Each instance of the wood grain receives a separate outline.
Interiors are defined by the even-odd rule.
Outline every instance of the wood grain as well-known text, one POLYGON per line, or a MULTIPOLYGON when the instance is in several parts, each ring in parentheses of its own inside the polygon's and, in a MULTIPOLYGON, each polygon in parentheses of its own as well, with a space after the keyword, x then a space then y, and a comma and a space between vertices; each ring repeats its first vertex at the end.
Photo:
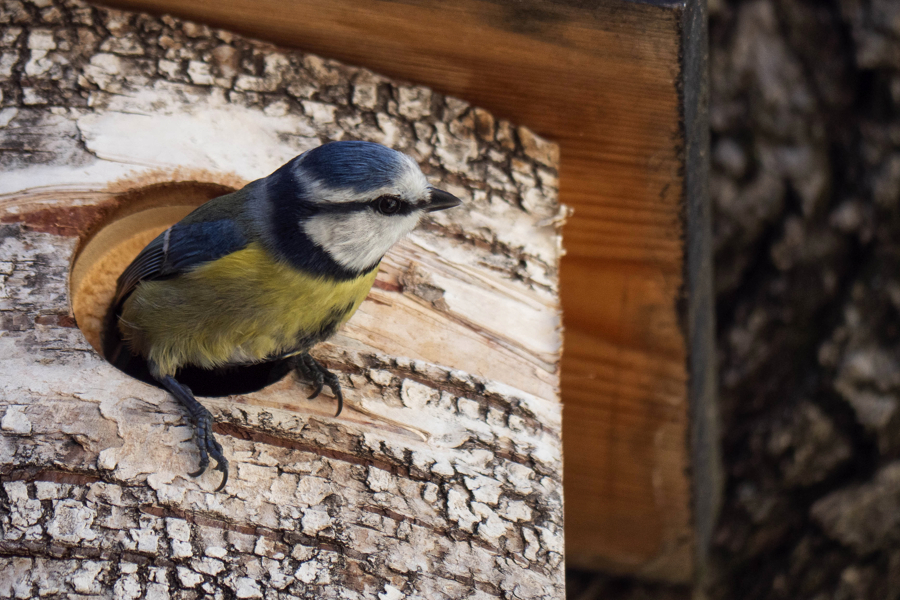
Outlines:
POLYGON ((451 93, 531 128, 561 145, 561 200, 576 210, 565 229, 566 256, 561 276, 567 346, 562 367, 562 394, 564 403, 567 558, 570 565, 597 567, 678 581, 691 578, 694 546, 691 510, 687 319, 677 308, 685 292, 685 210, 685 149, 682 98, 683 4, 652 5, 610 0, 593 3, 567 2, 422 1, 230 0, 183 2, 176 0, 115 0, 112 5, 178 15, 363 66, 451 93))

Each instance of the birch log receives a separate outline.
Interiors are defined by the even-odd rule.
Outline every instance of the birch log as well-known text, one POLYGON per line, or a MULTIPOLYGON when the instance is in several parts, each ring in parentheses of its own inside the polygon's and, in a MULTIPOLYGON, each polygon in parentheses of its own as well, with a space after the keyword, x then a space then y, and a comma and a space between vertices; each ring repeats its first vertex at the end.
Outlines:
POLYGON ((464 102, 315 56, 285 51, 191 23, 103 9, 68 0, 9 1, 0 8, 0 474, 0 597, 209 598, 560 598, 564 597, 560 417, 558 369, 561 346, 557 286, 560 249, 556 146, 464 102), (337 138, 382 142, 414 156, 432 181, 465 200, 465 208, 435 215, 386 257, 370 298, 339 335, 316 354, 340 375, 348 402, 337 420, 331 396, 308 401, 309 387, 290 376, 255 393, 203 400, 220 421, 217 430, 233 469, 226 491, 213 494, 218 475, 186 476, 198 460, 182 410, 166 393, 111 368, 96 351, 98 320, 118 272, 152 235, 205 199, 266 175, 298 153, 337 138))

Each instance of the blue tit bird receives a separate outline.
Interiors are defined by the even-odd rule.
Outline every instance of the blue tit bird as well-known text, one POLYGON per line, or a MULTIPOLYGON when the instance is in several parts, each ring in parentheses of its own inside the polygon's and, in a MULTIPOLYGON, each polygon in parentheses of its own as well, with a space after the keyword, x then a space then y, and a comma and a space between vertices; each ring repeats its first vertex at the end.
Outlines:
POLYGON ((200 461, 197 477, 207 469, 211 456, 224 476, 217 490, 227 483, 228 463, 212 430, 213 416, 178 379, 181 368, 213 369, 286 360, 303 377, 315 385, 314 399, 327 384, 338 401, 337 415, 341 412, 343 398, 338 378, 308 354, 312 346, 328 338, 355 313, 370 290, 383 255, 415 227, 425 213, 458 206, 460 199, 430 185, 414 159, 402 153, 371 142, 342 141, 325 144, 299 155, 267 177, 254 181, 241 189, 205 203, 149 243, 120 276, 104 334, 104 354, 114 365, 136 358, 144 361, 151 377, 183 405, 193 420, 200 461))

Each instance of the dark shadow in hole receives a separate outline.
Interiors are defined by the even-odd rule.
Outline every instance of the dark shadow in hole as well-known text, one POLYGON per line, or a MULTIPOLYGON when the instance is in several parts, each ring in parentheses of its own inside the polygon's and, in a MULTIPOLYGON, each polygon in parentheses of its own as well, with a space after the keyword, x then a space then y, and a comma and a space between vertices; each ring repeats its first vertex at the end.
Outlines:
MULTIPOLYGON (((279 359, 273 361, 249 365, 225 367, 211 370, 192 366, 182 367, 174 376, 177 381, 189 387, 197 397, 218 397, 251 393, 259 390, 283 379, 291 370, 290 360, 286 359, 279 359)), ((124 360, 120 357, 118 364, 110 362, 125 373, 139 380, 163 389, 161 385, 151 376, 146 362, 143 358, 129 354, 124 360)))

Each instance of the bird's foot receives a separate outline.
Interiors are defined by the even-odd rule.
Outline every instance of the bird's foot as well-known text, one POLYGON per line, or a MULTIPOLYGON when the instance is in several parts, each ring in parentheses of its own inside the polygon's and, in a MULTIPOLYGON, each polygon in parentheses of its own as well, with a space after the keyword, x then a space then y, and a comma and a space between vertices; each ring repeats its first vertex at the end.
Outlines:
POLYGON ((215 491, 221 491, 225 486, 228 479, 228 468, 229 464, 222 451, 222 447, 216 439, 212 430, 214 419, 209 411, 202 404, 198 402, 189 388, 179 383, 171 375, 158 379, 162 385, 186 408, 194 424, 194 439, 200 454, 200 461, 198 470, 188 474, 193 477, 197 477, 203 474, 209 465, 209 458, 212 457, 216 462, 215 470, 219 471, 223 474, 223 479, 215 491))
POLYGON ((339 416, 342 410, 343 404, 343 398, 340 383, 338 377, 323 366, 315 359, 307 353, 297 356, 294 362, 295 368, 303 378, 312 383, 315 387, 314 393, 307 398, 314 399, 320 394, 326 384, 329 387, 338 401, 338 406, 335 417, 339 416))

